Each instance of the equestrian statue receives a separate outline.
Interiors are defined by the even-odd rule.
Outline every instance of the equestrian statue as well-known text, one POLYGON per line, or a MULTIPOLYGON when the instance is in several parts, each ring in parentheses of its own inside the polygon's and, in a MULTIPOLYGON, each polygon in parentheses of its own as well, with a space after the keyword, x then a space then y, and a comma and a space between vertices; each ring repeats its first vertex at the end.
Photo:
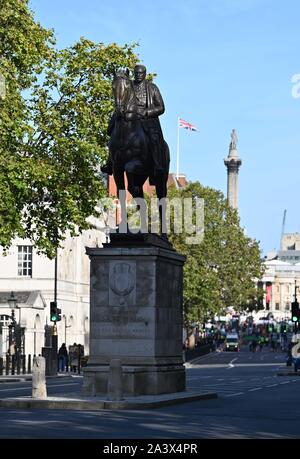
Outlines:
MULTIPOLYGON (((126 191, 124 175, 126 173, 127 183, 127 189, 133 198, 143 198, 143 186, 148 178, 151 185, 155 186, 157 198, 161 199, 167 197, 167 184, 169 172, 170 155, 168 146, 164 139, 159 119, 158 117, 163 114, 165 109, 163 100, 157 86, 146 79, 146 68, 142 65, 136 65, 134 69, 134 80, 129 79, 129 71, 120 70, 115 73, 112 84, 115 107, 115 110, 108 127, 109 141, 109 156, 107 164, 101 168, 103 172, 113 176, 117 187, 118 196, 121 206, 121 219, 126 218, 126 191)), ((160 233, 166 239, 165 219, 163 206, 159 206, 160 224, 160 233)))

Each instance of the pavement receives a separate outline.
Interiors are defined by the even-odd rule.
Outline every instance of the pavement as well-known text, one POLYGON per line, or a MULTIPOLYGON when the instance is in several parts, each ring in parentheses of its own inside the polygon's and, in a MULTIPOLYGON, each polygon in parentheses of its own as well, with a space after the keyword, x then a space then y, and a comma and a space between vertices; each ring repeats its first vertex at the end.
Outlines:
MULTIPOLYGON (((13 383, 18 382, 31 381, 32 379, 32 373, 28 373, 30 374, 18 375, 1 375, 0 378, 0 384, 3 383, 13 383)), ((68 377, 70 378, 75 376, 75 374, 73 375, 69 373, 58 373, 57 375, 51 376, 47 376, 47 378, 51 378, 64 377, 64 378, 68 377)))
POLYGON ((188 390, 187 391, 169 394, 153 395, 149 396, 127 397, 118 401, 110 400, 106 397, 84 397, 79 394, 63 394, 55 397, 51 396, 46 399, 34 399, 31 397, 20 397, 8 398, 0 400, 0 408, 33 409, 31 408, 45 409, 96 410, 111 409, 115 410, 128 409, 142 409, 155 408, 189 402, 217 398, 217 393, 211 392, 199 392, 188 390))
MULTIPOLYGON (((154 408, 195 401, 213 399, 217 398, 217 392, 194 390, 187 388, 187 391, 168 394, 153 395, 149 395, 133 397, 125 397, 121 400, 109 400, 106 395, 89 397, 83 396, 79 393, 74 393, 60 394, 56 396, 49 396, 45 399, 34 399, 30 396, 0 399, 0 408, 33 409, 31 408, 44 409, 93 410, 114 409, 112 410, 131 409, 141 409, 154 408)), ((14 375, 0 376, 0 383, 17 382, 32 381, 32 375, 14 375)), ((49 376, 46 378, 70 378, 79 377, 76 374, 58 373, 57 376, 49 376)), ((192 366, 190 362, 185 366, 192 366)))
POLYGON ((16 382, 29 381, 32 379, 32 375, 28 374, 29 375, 22 375, 24 376, 18 375, 16 376, 12 375, 0 376, 0 383, 12 383, 16 382))

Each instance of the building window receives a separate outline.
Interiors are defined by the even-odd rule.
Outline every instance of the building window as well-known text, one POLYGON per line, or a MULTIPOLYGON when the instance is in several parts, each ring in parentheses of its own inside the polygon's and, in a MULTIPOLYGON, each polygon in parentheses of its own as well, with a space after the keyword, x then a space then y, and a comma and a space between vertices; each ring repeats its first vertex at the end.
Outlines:
POLYGON ((24 276, 31 277, 32 275, 32 246, 18 246, 18 276, 24 276))
POLYGON ((7 315, 1 315, 0 318, 0 325, 2 326, 6 326, 10 325, 11 321, 11 316, 7 315))
POLYGON ((280 307, 279 303, 276 303, 275 308, 277 310, 281 309, 280 308, 280 307))
POLYGON ((290 303, 287 302, 286 305, 286 309, 285 307, 286 311, 288 311, 290 310, 290 303))

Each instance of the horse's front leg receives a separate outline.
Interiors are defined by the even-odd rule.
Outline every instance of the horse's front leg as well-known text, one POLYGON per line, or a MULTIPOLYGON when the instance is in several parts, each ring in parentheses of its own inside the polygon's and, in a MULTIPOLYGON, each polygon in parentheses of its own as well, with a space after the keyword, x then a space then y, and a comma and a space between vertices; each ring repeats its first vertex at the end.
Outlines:
POLYGON ((123 169, 117 170, 119 169, 114 169, 113 174, 114 178, 117 188, 117 195, 119 200, 121 211, 121 218, 119 224, 116 222, 119 229, 119 233, 127 233, 128 231, 127 217, 126 200, 126 193, 124 177, 124 171, 123 169))
POLYGON ((136 203, 138 211, 140 215, 140 231, 143 233, 148 233, 148 211, 147 204, 144 198, 143 190, 143 186, 148 176, 140 174, 138 175, 128 172, 126 173, 128 182, 128 190, 132 195, 136 203))
POLYGON ((166 212, 167 204, 166 200, 167 192, 167 182, 168 174, 164 174, 159 177, 156 178, 156 192, 159 202, 159 214, 160 228, 160 232, 161 236, 165 239, 168 239, 167 235, 166 212))

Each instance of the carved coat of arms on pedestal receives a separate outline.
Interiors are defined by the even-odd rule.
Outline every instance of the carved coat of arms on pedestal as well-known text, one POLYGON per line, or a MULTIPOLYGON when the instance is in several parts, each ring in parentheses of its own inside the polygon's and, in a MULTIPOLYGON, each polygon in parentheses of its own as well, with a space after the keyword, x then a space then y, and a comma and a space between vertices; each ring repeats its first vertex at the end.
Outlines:
POLYGON ((109 304, 112 306, 122 306, 129 303, 132 305, 135 305, 135 296, 136 276, 135 263, 121 262, 112 262, 110 266, 109 287, 110 287, 109 298, 109 304))

